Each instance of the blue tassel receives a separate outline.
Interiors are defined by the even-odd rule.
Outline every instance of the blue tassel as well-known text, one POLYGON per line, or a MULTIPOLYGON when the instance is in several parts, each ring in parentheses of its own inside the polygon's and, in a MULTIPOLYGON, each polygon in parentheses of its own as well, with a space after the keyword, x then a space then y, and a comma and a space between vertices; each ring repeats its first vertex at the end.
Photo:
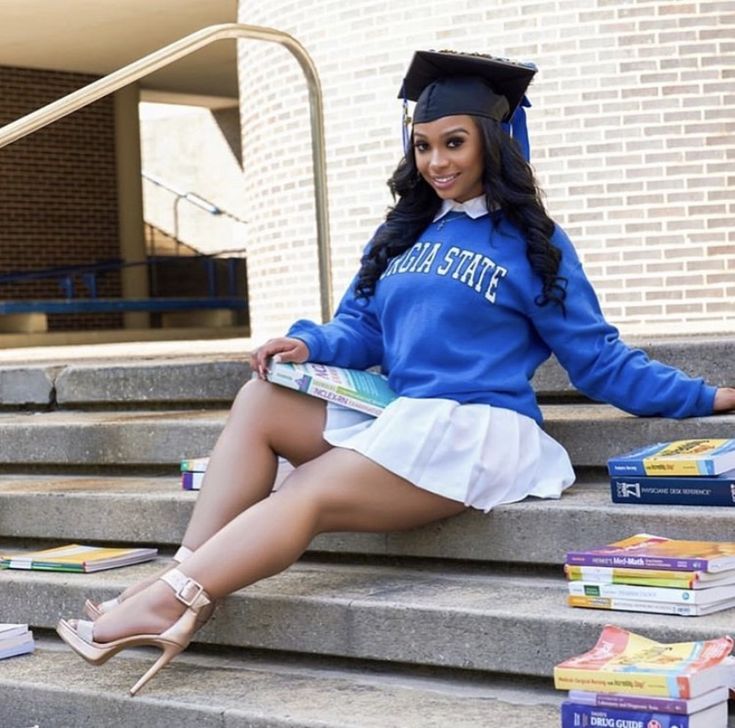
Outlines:
POLYGON ((510 121, 502 124, 503 129, 517 142, 526 161, 530 161, 530 145, 525 108, 530 108, 531 104, 525 94, 520 104, 510 121))

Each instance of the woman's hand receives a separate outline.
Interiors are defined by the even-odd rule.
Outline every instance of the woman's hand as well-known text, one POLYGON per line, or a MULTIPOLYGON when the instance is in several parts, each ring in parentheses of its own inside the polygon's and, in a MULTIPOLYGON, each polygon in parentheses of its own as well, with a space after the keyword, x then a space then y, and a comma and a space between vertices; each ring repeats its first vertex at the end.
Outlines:
POLYGON ((714 400, 714 405, 713 410, 715 413, 719 412, 723 412, 735 409, 735 388, 719 388, 716 392, 714 400))
POLYGON ((295 363, 301 363, 309 359, 309 350, 304 342, 296 338, 280 337, 269 340, 252 353, 250 359, 251 366, 260 379, 266 379, 267 360, 272 357, 277 361, 295 363))

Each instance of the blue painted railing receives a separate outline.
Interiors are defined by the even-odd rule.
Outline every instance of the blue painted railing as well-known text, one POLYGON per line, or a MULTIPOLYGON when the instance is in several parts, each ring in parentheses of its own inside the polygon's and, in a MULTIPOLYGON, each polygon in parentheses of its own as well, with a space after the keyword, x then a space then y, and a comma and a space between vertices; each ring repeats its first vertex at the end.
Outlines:
POLYGON ((150 257, 144 261, 125 262, 119 259, 109 259, 90 264, 54 267, 39 270, 14 272, 0 275, 0 297, 4 285, 21 283, 45 279, 55 279, 63 295, 63 299, 28 299, 0 300, 0 314, 23 313, 98 313, 136 311, 165 311, 221 308, 235 310, 248 310, 247 299, 238 293, 238 270, 245 263, 245 258, 222 257, 207 255, 172 257, 150 257), (157 274, 162 266, 201 261, 205 271, 207 296, 172 296, 166 297, 157 295, 157 274), (142 266, 148 267, 151 292, 150 298, 99 298, 98 293, 98 276, 129 268, 142 266), (226 285, 224 294, 218 293, 219 285, 218 263, 226 262, 226 285), (78 295, 77 281, 82 281, 87 295, 78 295))

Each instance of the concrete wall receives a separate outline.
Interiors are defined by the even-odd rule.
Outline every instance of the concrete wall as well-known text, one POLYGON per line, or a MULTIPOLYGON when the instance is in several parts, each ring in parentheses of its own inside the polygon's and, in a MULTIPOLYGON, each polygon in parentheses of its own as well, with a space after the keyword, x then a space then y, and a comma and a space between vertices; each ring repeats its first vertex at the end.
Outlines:
MULTIPOLYGON (((203 107, 143 103, 141 107, 141 138, 143 169, 183 192, 193 192, 241 219, 249 219, 250 206, 237 152, 232 149, 240 143, 238 109, 222 110, 214 113, 203 107)), ((205 253, 243 248, 248 244, 249 227, 232 217, 212 215, 182 200, 178 206, 179 239, 205 253)), ((172 235, 176 225, 174 215, 175 195, 145 180, 143 186, 145 220, 172 235)))
MULTIPOLYGON (((283 0, 240 0, 239 21, 284 29, 303 43, 315 61, 321 76, 325 100, 335 297, 341 293, 356 268, 360 251, 391 201, 384 183, 400 157, 400 104, 395 97, 413 49, 446 48, 481 52, 536 62, 540 70, 531 89, 530 129, 535 170, 546 193, 549 212, 571 235, 600 294, 607 316, 625 332, 734 331, 735 327, 735 199, 731 173, 735 149, 735 74, 732 3, 647 0, 404 0, 398 4, 380 0, 283 0)), ((249 257, 254 335, 257 339, 280 333, 295 317, 319 318, 307 97, 301 71, 289 52, 277 46, 252 41, 240 44, 239 59, 246 195, 250 202, 249 257)))

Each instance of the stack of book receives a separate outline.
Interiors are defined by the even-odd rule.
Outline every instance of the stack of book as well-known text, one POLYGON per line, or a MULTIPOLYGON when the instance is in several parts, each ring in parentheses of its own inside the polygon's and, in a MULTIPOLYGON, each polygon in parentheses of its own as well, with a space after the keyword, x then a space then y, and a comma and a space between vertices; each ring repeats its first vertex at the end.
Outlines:
POLYGON ((27 624, 14 624, 0 623, 0 659, 31 653, 34 651, 35 646, 33 634, 29 629, 27 624))
POLYGON ((735 506, 735 439, 690 439, 650 445, 610 459, 607 464, 611 480, 611 494, 613 502, 628 504, 665 504, 719 506, 735 506))
POLYGON ((562 728, 579 728, 587 726, 621 726, 633 728, 727 728, 728 716, 727 704, 728 690, 735 676, 735 668, 729 655, 733 646, 733 639, 727 636, 712 640, 670 644, 660 643, 618 627, 609 625, 604 627, 596 645, 590 651, 561 663, 554 668, 555 688, 569 691, 569 699, 562 703, 562 728))
POLYGON ((209 457, 200 457, 196 458, 183 459, 180 466, 181 476, 181 486, 183 490, 192 490, 196 491, 200 490, 209 461, 209 457))
MULTIPOLYGON (((191 491, 200 491, 205 474, 209 465, 210 457, 200 457, 198 458, 191 458, 182 460, 180 465, 181 475, 181 489, 191 491)), ((285 458, 278 456, 278 471, 276 479, 276 487, 284 478, 292 468, 285 458)))
POLYGON ((595 549, 567 553, 564 569, 568 582, 568 605, 576 607, 695 616, 703 615, 735 607, 735 543, 677 540, 646 534, 638 534, 629 538, 595 549))

